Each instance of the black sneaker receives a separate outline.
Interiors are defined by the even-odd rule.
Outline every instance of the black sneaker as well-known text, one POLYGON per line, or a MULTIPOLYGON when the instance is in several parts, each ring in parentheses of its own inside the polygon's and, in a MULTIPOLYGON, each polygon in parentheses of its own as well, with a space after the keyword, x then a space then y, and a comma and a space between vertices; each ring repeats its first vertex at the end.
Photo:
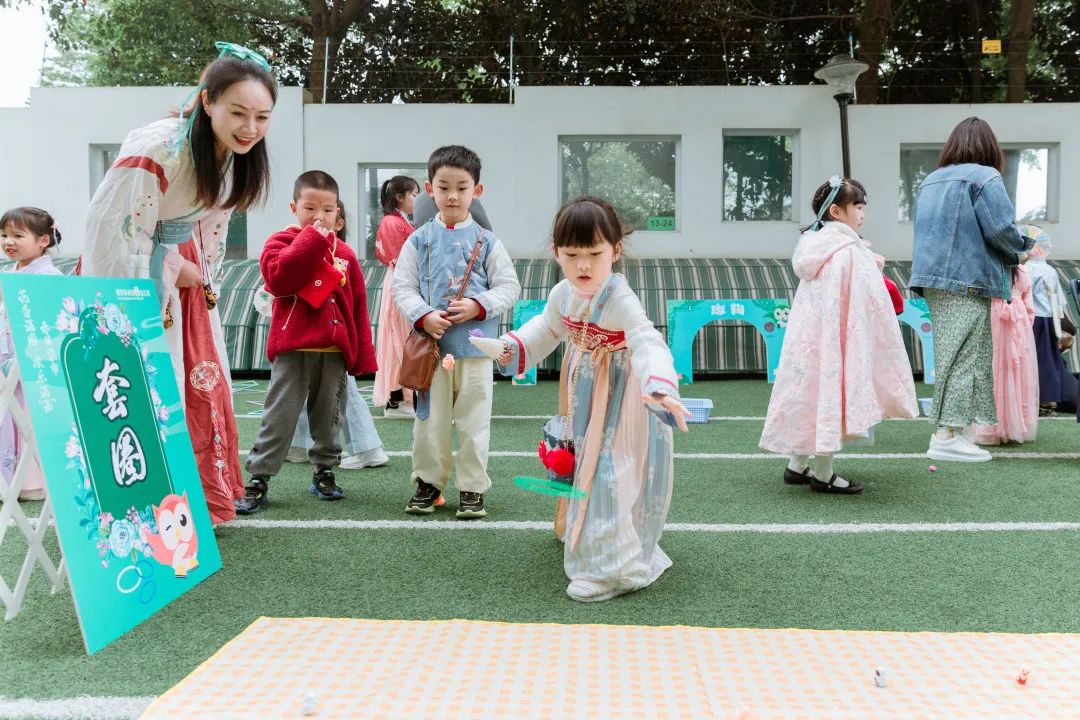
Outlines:
POLYGON ((406 508, 406 512, 410 514, 429 514, 434 512, 435 508, 435 503, 441 495, 441 491, 436 487, 423 481, 422 479, 417 478, 417 488, 413 496, 408 502, 406 508))
POLYGON ((235 501, 236 512, 241 515, 249 515, 258 512, 267 501, 268 493, 268 478, 255 476, 245 488, 245 492, 243 498, 235 501))
POLYGON ((791 485, 805 485, 810 484, 812 478, 809 466, 800 473, 797 473, 789 468, 785 468, 784 475, 784 483, 791 485))
POLYGON ((309 491, 321 500, 337 500, 342 499, 345 495, 344 490, 336 484, 335 477, 332 469, 328 467, 317 468, 313 475, 313 481, 309 491))
POLYGON ((482 493, 466 492, 459 492, 459 503, 456 518, 463 519, 477 518, 486 516, 486 511, 484 507, 484 498, 482 493))

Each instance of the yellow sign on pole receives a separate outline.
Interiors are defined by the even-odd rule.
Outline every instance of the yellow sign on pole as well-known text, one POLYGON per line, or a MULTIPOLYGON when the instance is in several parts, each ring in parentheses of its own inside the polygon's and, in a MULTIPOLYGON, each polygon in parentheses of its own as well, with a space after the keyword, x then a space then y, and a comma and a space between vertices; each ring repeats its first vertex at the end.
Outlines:
POLYGON ((1001 41, 1000 39, 982 39, 982 54, 1001 54, 1002 50, 1001 41))

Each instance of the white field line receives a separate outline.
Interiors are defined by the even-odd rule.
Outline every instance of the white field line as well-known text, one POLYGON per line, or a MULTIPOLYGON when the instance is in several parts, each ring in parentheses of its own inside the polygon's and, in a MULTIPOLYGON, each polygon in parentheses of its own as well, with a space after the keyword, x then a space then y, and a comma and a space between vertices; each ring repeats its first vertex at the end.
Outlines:
MULTIPOLYGON (((669 523, 664 526, 664 532, 713 533, 806 534, 932 533, 945 532, 1043 532, 1080 531, 1080 523, 1060 522, 952 522, 948 523, 801 523, 797 524, 767 523, 733 524, 669 523)), ((241 519, 227 522, 222 526, 263 530, 296 529, 455 531, 496 531, 507 530, 552 532, 552 521, 494 521, 464 522, 452 520, 306 520, 241 519)))
MULTIPOLYGON (((713 416, 709 418, 709 422, 730 422, 751 421, 764 422, 766 416, 713 416)), ((491 420, 547 420, 551 415, 526 415, 492 415, 491 420)), ((1065 415, 1038 418, 1040 422, 1053 421, 1066 421, 1077 422, 1073 416, 1065 415)), ((909 422, 916 421, 929 422, 927 418, 918 417, 916 418, 888 419, 883 422, 909 422)), ((380 415, 372 415, 374 421, 403 422, 402 418, 387 418, 380 415)), ((243 414, 236 415, 238 420, 260 420, 262 417, 243 414)), ((247 401, 253 404, 260 404, 253 401, 247 401)))
POLYGON ((139 718, 145 710, 155 698, 151 696, 119 697, 103 697, 85 696, 48 700, 26 699, 14 699, 0 696, 0 718, 39 718, 47 720, 63 720, 77 718, 81 720, 125 720, 139 718))
MULTIPOLYGON (((770 453, 674 453, 674 459, 697 460, 763 460, 774 461, 787 458, 783 456, 770 453)), ((994 458, 1005 459, 1048 460, 1080 460, 1080 453, 1058 452, 1039 453, 1035 452, 998 452, 992 454, 994 458)), ((834 456, 837 459, 927 459, 924 453, 840 453, 834 456)), ((536 457, 536 451, 489 451, 489 457, 536 457)), ((411 451, 385 451, 389 457, 411 457, 411 451)), ((241 450, 238 454, 243 457, 248 455, 249 451, 241 450)))
MULTIPOLYGON (((1080 531, 1080 522, 1056 522, 1016 521, 1018 522, 869 523, 666 523, 664 532, 712 533, 805 534, 922 533, 955 532, 1047 532, 1080 531)), ((497 521, 463 522, 454 520, 303 520, 246 518, 229 521, 218 527, 243 528, 257 530, 411 530, 434 531, 552 531, 552 521, 497 521)), ((37 525, 37 518, 29 520, 32 527, 37 525)), ((0 709, 5 700, 0 696, 0 709)))

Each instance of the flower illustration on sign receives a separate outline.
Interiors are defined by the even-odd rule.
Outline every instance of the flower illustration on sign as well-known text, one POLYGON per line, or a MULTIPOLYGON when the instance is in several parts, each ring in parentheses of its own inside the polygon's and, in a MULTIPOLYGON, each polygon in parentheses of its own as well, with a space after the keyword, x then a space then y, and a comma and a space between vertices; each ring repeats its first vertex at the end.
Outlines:
POLYGON ((137 534, 135 526, 128 520, 123 519, 113 521, 109 537, 109 545, 112 552, 117 558, 123 558, 131 552, 137 538, 137 534))

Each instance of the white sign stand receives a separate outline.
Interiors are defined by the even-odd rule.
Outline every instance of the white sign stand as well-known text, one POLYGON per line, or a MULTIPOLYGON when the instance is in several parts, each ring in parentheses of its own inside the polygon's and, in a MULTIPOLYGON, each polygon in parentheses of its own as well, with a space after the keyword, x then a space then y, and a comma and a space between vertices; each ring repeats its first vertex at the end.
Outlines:
POLYGON ((30 578, 36 565, 40 565, 52 583, 52 595, 63 589, 67 569, 61 554, 60 563, 56 566, 42 544, 46 533, 52 524, 53 512, 51 500, 47 494, 39 517, 34 520, 28 519, 18 501, 19 492, 33 464, 38 462, 39 453, 29 415, 14 393, 21 379, 16 361, 11 361, 7 370, 0 368, 0 418, 9 412, 19 435, 20 447, 16 467, 9 484, 0 473, 0 544, 2 544, 9 527, 15 526, 28 542, 27 552, 13 590, 0 575, 0 600, 5 608, 5 621, 10 621, 20 613, 30 578))

